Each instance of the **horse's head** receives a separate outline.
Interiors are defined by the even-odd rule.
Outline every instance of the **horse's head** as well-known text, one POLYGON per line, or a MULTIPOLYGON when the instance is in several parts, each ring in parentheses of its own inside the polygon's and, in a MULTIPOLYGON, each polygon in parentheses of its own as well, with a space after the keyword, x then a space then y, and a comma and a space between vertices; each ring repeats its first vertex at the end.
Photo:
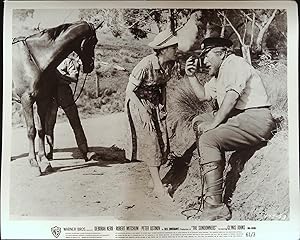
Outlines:
POLYGON ((95 47, 97 43, 96 31, 94 27, 91 23, 85 23, 88 25, 89 29, 89 30, 82 40, 80 45, 75 51, 79 56, 83 64, 83 72, 85 73, 89 73, 93 71, 94 67, 94 60, 95 52, 94 54, 95 47))

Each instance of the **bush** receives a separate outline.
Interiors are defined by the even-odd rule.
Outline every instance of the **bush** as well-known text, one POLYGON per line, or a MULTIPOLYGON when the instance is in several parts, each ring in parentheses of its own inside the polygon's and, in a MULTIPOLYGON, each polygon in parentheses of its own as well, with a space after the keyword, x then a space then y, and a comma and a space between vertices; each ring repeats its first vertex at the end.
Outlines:
MULTIPOLYGON (((167 92, 168 114, 168 121, 170 132, 172 137, 171 141, 171 145, 172 149, 176 149, 176 154, 181 154, 193 144, 194 140, 194 134, 191 125, 193 118, 198 115, 205 112, 209 112, 213 110, 213 106, 212 102, 201 102, 192 89, 187 79, 183 78, 177 79, 173 78, 169 84, 167 92)), ((207 76, 199 73, 198 78, 201 82, 207 81, 207 76)))

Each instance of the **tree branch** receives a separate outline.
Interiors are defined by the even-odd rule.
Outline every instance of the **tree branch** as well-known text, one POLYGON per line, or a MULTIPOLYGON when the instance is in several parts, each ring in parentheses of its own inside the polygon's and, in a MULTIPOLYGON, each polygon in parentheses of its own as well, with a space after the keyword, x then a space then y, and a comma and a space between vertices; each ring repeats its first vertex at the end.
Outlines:
POLYGON ((226 16, 224 13, 218 11, 226 20, 229 24, 230 26, 236 34, 241 44, 244 45, 244 42, 242 40, 240 35, 233 25, 230 21, 226 16))
MULTIPOLYGON (((132 25, 131 25, 127 27, 129 29, 133 27, 137 24, 142 21, 144 21, 144 19, 142 18, 137 19, 132 25)), ((156 11, 157 10, 153 10, 149 13, 146 14, 149 15, 153 21, 155 21, 151 15, 152 13, 156 11)))
POLYGON ((247 20, 246 18, 244 25, 245 25, 244 29, 243 38, 243 42, 245 42, 245 40, 247 29, 247 20))
POLYGON ((254 31, 255 17, 255 13, 253 13, 252 19, 253 19, 251 27, 251 33, 250 46, 252 46, 254 35, 254 31))
POLYGON ((221 19, 220 14, 218 14, 218 17, 220 21, 221 24, 220 28, 221 26, 221 30, 220 37, 224 37, 225 33, 225 30, 226 26, 231 26, 228 24, 226 24, 226 18, 225 20, 224 15, 221 19))
POLYGON ((272 21, 275 17, 277 10, 278 9, 275 9, 272 14, 271 16, 263 27, 262 31, 263 30, 264 31, 268 28, 272 21))
MULTIPOLYGON (((244 17, 245 17, 250 21, 253 23, 253 21, 255 25, 259 28, 263 27, 255 21, 255 18, 252 18, 252 19, 242 10, 240 10, 240 11, 244 17)), ((255 14, 255 12, 252 13, 255 14)))

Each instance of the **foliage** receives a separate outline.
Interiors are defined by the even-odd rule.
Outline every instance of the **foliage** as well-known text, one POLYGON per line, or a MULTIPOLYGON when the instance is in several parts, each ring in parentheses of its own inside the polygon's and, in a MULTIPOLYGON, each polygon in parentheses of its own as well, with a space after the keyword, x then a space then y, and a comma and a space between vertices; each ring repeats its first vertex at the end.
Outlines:
POLYGON ((125 9, 124 12, 124 18, 125 22, 128 27, 129 30, 133 35, 136 39, 146 38, 148 35, 148 33, 151 33, 153 24, 160 23, 161 21, 161 11, 157 9, 125 9))
MULTIPOLYGON (((180 79, 173 82, 174 87, 172 90, 172 86, 169 86, 170 90, 169 91, 169 104, 168 108, 170 113, 169 119, 171 122, 188 124, 189 125, 194 117, 199 114, 207 111, 212 110, 213 105, 210 103, 200 101, 194 92, 189 84, 187 79, 180 79)), ((204 83, 208 78, 202 74, 198 74, 202 77, 201 82, 204 83)))
MULTIPOLYGON (((268 48, 275 48, 279 34, 283 39, 286 34, 286 28, 281 26, 281 31, 277 31, 277 24, 279 27, 282 23, 285 27, 287 20, 285 10, 273 9, 248 9, 244 10, 217 10, 219 19, 219 23, 224 29, 230 27, 231 33, 227 37, 231 38, 231 36, 240 44, 242 48, 248 48, 251 53, 256 55, 260 55, 262 53, 266 46, 265 42, 268 42, 268 48), (271 34, 273 37, 273 34, 277 35, 274 42, 271 38, 265 39, 271 34), (281 18, 281 23, 276 22, 276 18, 281 18)), ((250 53, 249 51, 247 57, 250 58, 250 53)))
POLYGON ((80 19, 89 21, 94 22, 100 21, 104 21, 106 26, 106 30, 111 31, 115 37, 119 37, 123 35, 123 34, 128 31, 137 39, 147 38, 149 33, 157 33, 169 27, 172 29, 174 29, 186 23, 191 15, 197 9, 80 9, 80 13, 79 15, 80 19))
MULTIPOLYGON (((95 59, 96 69, 89 77, 83 95, 78 101, 80 104, 79 111, 89 113, 105 113, 118 111, 122 111, 124 92, 127 83, 128 75, 141 58, 152 51, 146 46, 152 36, 147 32, 147 38, 142 38, 143 36, 134 36, 127 28, 138 20, 138 27, 146 31, 151 30, 151 31, 166 27, 169 23, 170 9, 81 9, 79 15, 81 19, 97 23, 105 20, 104 26, 98 34, 99 41, 97 46, 95 59), (99 76, 99 98, 96 97, 95 88, 95 80, 99 76), (113 68, 113 63, 124 67, 127 71, 118 71, 113 68), (102 94, 107 89, 113 93, 105 98, 102 94), (100 62, 108 62, 108 67, 100 62), (85 104, 89 104, 89 107, 83 108, 85 104), (114 37, 116 36, 122 36, 122 38, 114 37), (91 105, 86 102, 91 101, 91 105)), ((258 68, 265 68, 274 66, 273 70, 283 67, 272 60, 286 58, 286 10, 279 10, 266 33, 263 43, 263 54, 253 62, 258 68)), ((173 9, 173 18, 178 22, 174 25, 180 25, 187 21, 191 14, 197 9, 173 9)), ((227 9, 226 15, 241 33, 243 29, 243 18, 239 11, 227 9)), ((212 25, 221 29, 222 25, 221 19, 216 10, 206 10, 203 13, 205 18, 209 19, 212 25)), ((180 89, 184 87, 182 83, 174 81, 168 86, 172 89, 178 88, 178 92, 171 96, 173 100, 177 93, 178 95, 193 96, 183 91, 180 94, 180 89)), ((14 124, 22 123, 20 108, 18 104, 14 104, 13 113, 13 120, 14 124)), ((31 17, 34 12, 31 10, 14 10, 14 16, 31 17)), ((225 30, 225 36, 231 38, 234 42, 236 47, 238 47, 238 40, 234 37, 233 30, 227 26, 225 30)), ((174 111, 179 113, 177 117, 185 120, 192 117, 188 115, 191 109, 187 108, 183 111, 174 111)), ((262 12, 255 10, 257 15, 259 14, 266 15, 261 21, 269 16, 272 10, 265 10, 262 12)), ((35 31, 33 29, 24 29, 30 34, 35 31)), ((184 64, 185 56, 179 56, 182 58, 181 63, 184 64)), ((174 100, 175 105, 171 107, 178 107, 178 103, 174 100)), ((267 87, 274 86, 276 86, 268 82, 267 87)), ((186 99, 187 102, 194 101, 191 99, 186 99)), ((275 72, 280 75, 282 70, 275 72)), ((173 122, 180 121, 173 118, 173 122)), ((272 76, 277 79, 277 74, 272 76)), ((243 10, 247 13, 251 10, 243 10)), ((199 78, 204 79, 203 74, 199 78)), ((279 98, 284 99, 283 95, 279 98)), ((79 78, 83 79, 83 75, 79 78)))
POLYGON ((120 37, 126 32, 127 28, 124 24, 123 14, 124 10, 125 9, 119 9, 113 8, 115 9, 80 9, 79 12, 79 19, 89 21, 96 24, 100 22, 104 21, 103 31, 109 31, 112 33, 114 37, 120 37))
POLYGON ((13 18, 16 19, 17 19, 22 22, 26 20, 28 17, 31 18, 32 18, 34 13, 34 9, 17 9, 13 10, 13 18))

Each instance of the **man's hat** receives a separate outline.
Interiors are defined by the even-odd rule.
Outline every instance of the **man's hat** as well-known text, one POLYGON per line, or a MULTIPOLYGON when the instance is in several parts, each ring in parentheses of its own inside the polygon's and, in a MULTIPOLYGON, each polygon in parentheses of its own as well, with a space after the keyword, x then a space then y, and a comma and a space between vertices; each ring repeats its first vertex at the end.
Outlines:
POLYGON ((211 36, 211 38, 207 38, 202 41, 200 48, 201 52, 200 57, 202 57, 206 54, 212 49, 216 47, 231 47, 233 43, 232 42, 231 40, 223 38, 217 37, 212 38, 211 36))
POLYGON ((168 29, 163 31, 158 34, 157 35, 152 42, 151 42, 147 45, 154 49, 160 49, 177 44, 178 44, 178 40, 177 36, 176 36, 168 29))

